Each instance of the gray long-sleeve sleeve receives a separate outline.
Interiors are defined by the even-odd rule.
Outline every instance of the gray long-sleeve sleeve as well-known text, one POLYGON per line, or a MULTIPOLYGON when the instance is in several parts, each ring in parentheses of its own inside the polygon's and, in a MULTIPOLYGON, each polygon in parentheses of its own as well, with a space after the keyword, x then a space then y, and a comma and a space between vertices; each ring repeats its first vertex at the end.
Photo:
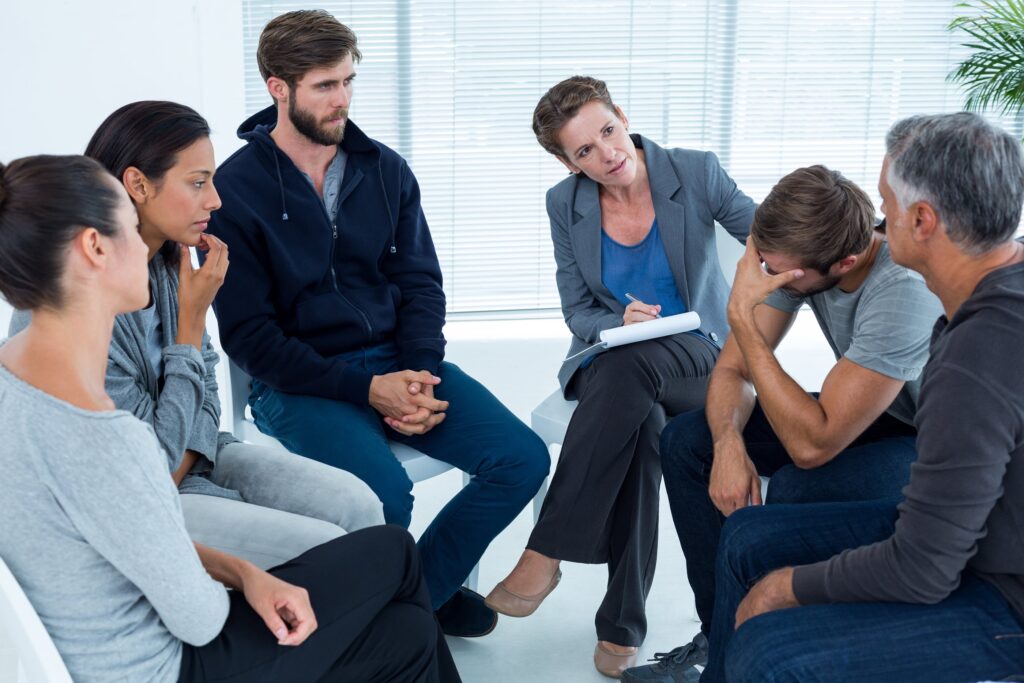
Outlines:
POLYGON ((139 680, 169 682, 177 681, 182 641, 202 646, 222 630, 230 607, 225 589, 207 574, 185 529, 179 498, 166 469, 166 460, 152 429, 124 411, 88 412, 53 398, 20 381, 0 365, 0 430, 5 436, 0 452, 0 497, 4 505, 4 524, 0 526, 0 554, 22 585, 76 681, 139 680))

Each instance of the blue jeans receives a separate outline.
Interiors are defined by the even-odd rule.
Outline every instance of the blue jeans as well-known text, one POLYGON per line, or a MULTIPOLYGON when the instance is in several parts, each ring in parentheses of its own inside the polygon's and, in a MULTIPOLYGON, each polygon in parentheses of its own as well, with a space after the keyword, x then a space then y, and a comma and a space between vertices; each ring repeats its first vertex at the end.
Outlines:
MULTIPOLYGON (((495 536, 504 530, 536 493, 549 472, 550 458, 543 441, 496 399, 487 389, 449 362, 442 363, 437 374, 442 380, 435 390, 436 398, 450 402, 445 421, 424 435, 405 437, 386 426, 372 406, 276 391, 256 380, 249 400, 258 429, 278 439, 288 450, 350 472, 366 482, 382 501, 385 521, 408 528, 413 507, 412 482, 389 448, 388 439, 399 441, 474 476, 471 480, 437 515, 418 541, 424 564, 424 575, 435 609, 448 600, 459 588, 495 536)), ((399 370, 397 353, 391 344, 346 353, 342 359, 358 363, 376 375, 399 370)))
MULTIPOLYGON (((825 465, 812 469, 797 469, 774 432, 760 406, 756 404, 743 433, 748 454, 760 475, 771 477, 765 503, 786 503, 837 502, 896 498, 909 480, 910 465, 916 458, 916 431, 885 413, 846 449, 825 465)), ((687 577, 695 596, 696 607, 703 633, 710 633, 715 595, 715 560, 724 518, 711 501, 708 491, 714 449, 704 410, 695 410, 676 417, 662 431, 660 447, 664 482, 676 529, 686 561, 687 577)))
POLYGON ((734 631, 735 611, 751 585, 773 569, 822 561, 846 549, 881 541, 893 535, 897 500, 805 505, 784 505, 742 509, 731 515, 724 526, 716 569, 717 591, 708 662, 701 683, 731 682, 896 681, 907 683, 973 682, 983 680, 1024 680, 1024 627, 1019 616, 993 586, 966 570, 959 588, 938 604, 872 603, 819 604, 772 612, 753 618, 734 631))

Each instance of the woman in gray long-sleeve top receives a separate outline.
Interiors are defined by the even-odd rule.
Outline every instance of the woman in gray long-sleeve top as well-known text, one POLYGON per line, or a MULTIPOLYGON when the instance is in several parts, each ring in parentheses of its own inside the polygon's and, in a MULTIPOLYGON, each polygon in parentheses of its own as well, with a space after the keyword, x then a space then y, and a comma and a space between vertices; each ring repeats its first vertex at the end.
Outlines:
POLYGON ((703 406, 708 379, 728 330, 725 313, 728 288, 718 263, 715 221, 741 242, 748 236, 755 208, 709 152, 663 148, 649 139, 628 133, 628 118, 613 102, 603 81, 578 75, 553 86, 541 99, 534 113, 534 130, 541 145, 572 173, 548 192, 547 201, 562 310, 573 339, 558 378, 566 398, 579 400, 566 434, 555 473, 537 524, 517 567, 487 598, 489 606, 511 616, 527 616, 559 581, 559 560, 608 564, 608 588, 595 619, 598 642, 593 660, 598 671, 614 677, 633 663, 646 634, 645 601, 653 580, 657 551, 658 501, 662 474, 657 442, 668 417, 703 406), (579 352, 596 343, 602 330, 695 310, 703 321, 700 330, 623 346, 593 357, 579 352))
POLYGON ((139 232, 149 249, 150 303, 141 310, 123 314, 115 320, 105 386, 116 405, 152 425, 165 451, 179 491, 187 529, 194 540, 241 556, 264 568, 276 565, 341 534, 385 522, 380 501, 367 485, 350 473, 280 450, 243 443, 219 430, 220 406, 216 374, 218 355, 205 331, 206 314, 228 266, 228 246, 203 232, 212 212, 221 205, 211 177, 215 166, 207 122, 191 108, 168 102, 148 101, 126 105, 109 116, 96 131, 85 152, 123 182, 139 214, 139 232), (187 247, 208 248, 210 257, 202 269, 192 269, 187 247))
POLYGON ((190 541, 163 451, 151 426, 115 406, 105 387, 105 368, 115 317, 147 304, 147 247, 136 230, 137 214, 122 186, 89 158, 41 156, 0 164, 0 292, 14 307, 33 312, 29 327, 0 345, 0 488, 5 517, 0 529, 0 552, 47 629, 74 680, 83 683, 106 681, 190 682, 204 680, 287 681, 459 681, 433 613, 411 536, 397 527, 379 526, 331 540, 268 572, 244 560, 190 541))

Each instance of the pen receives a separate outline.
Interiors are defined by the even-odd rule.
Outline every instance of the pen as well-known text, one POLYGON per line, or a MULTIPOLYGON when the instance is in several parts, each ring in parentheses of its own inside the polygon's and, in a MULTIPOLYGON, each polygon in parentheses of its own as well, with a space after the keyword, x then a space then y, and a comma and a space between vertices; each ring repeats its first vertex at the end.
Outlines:
MULTIPOLYGON (((641 303, 639 299, 638 299, 628 292, 625 293, 626 298, 635 303, 641 303)), ((659 314, 655 314, 655 318, 660 318, 663 317, 659 314)))

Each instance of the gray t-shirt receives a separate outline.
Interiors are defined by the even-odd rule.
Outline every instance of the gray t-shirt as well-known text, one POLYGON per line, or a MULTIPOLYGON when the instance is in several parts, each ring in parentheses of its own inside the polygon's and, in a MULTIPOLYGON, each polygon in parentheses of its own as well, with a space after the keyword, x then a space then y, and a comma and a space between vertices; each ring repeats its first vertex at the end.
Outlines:
POLYGON ((0 364, 0 499, 5 514, 0 529, 0 552, 44 624, 76 683, 122 681, 177 682, 183 641, 199 646, 218 636, 230 609, 225 588, 206 573, 184 526, 178 496, 167 470, 167 461, 150 426, 121 410, 97 412, 77 408, 24 383, 0 364))
MULTIPOLYGON (((326 170, 323 189, 322 200, 329 216, 334 220, 337 214, 339 196, 348 155, 339 146, 334 157, 326 170)), ((315 189, 315 185, 311 177, 303 172, 303 175, 315 189)))
POLYGON ((882 242, 870 272, 861 285, 854 292, 844 292, 838 287, 807 297, 796 297, 778 289, 765 301, 769 306, 788 312, 795 312, 806 301, 810 306, 837 359, 842 358, 906 384, 886 412, 905 423, 913 426, 920 387, 920 375, 927 361, 932 327, 943 311, 939 300, 926 286, 920 275, 893 263, 887 242, 882 242))

